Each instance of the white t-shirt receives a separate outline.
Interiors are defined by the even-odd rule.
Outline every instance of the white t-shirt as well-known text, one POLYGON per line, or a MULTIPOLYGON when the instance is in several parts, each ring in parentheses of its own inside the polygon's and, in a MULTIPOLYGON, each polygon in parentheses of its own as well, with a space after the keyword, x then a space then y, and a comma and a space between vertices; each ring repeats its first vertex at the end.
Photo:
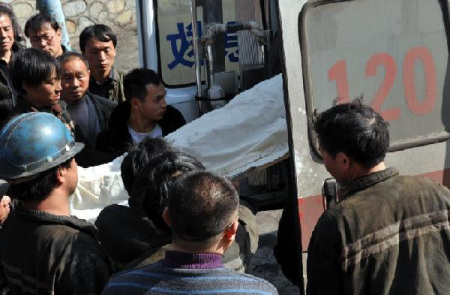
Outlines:
POLYGON ((154 129, 150 132, 146 133, 140 133, 135 131, 131 128, 128 125, 128 130, 132 138, 133 142, 133 144, 138 144, 143 140, 148 137, 153 138, 162 138, 162 131, 161 127, 157 124, 154 129))

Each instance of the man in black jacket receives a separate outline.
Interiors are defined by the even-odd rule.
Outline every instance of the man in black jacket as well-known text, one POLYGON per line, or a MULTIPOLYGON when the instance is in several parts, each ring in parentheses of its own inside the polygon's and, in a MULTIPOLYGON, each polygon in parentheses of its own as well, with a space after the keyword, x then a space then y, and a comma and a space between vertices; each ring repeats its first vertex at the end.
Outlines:
POLYGON ((338 184, 338 203, 323 213, 318 222, 312 235, 308 251, 308 282, 307 293, 312 295, 317 294, 447 294, 450 287, 450 228, 449 224, 450 200, 450 190, 423 177, 411 176, 401 176, 395 168, 385 168, 384 159, 389 147, 389 136, 388 125, 380 115, 357 99, 353 103, 337 105, 319 115, 314 125, 325 167, 335 177, 338 184))
POLYGON ((28 19, 25 25, 25 34, 29 39, 32 47, 40 49, 46 52, 56 58, 67 52, 68 50, 61 42, 61 29, 59 23, 53 18, 41 13, 39 13, 28 19))
POLYGON ((70 117, 65 111, 65 103, 60 102, 61 87, 60 80, 60 66, 57 60, 40 49, 29 48, 20 51, 14 57, 10 66, 10 70, 12 85, 18 92, 17 102, 10 114, 10 118, 26 112, 36 112, 41 111, 51 113, 63 120, 67 125, 71 125, 70 117))
MULTIPOLYGON (((53 114, 69 127, 77 141, 81 142, 85 141, 79 126, 75 124, 66 109, 66 102, 60 101, 61 91, 61 68, 59 63, 56 59, 40 49, 28 48, 17 53, 11 63, 11 78, 13 87, 18 91, 17 104, 13 109, 7 121, 13 117, 24 113, 33 112, 45 112, 53 114)), ((83 167, 95 166, 112 161, 116 157, 112 154, 97 152, 88 144, 85 149, 76 156, 77 163, 83 167)))
POLYGON ((7 5, 9 4, 0 3, 0 38, 2 45, 0 48, 0 123, 4 121, 9 115, 12 109, 16 104, 15 94, 10 78, 9 66, 14 54, 15 54, 24 47, 20 43, 22 39, 19 32, 19 25, 12 9, 7 5))
POLYGON ((176 109, 167 104, 165 100, 166 92, 164 85, 160 77, 154 71, 147 69, 142 68, 133 70, 124 77, 124 88, 126 101, 118 105, 111 115, 108 130, 100 133, 97 139, 97 149, 101 151, 121 154, 127 151, 130 146, 140 143, 143 139, 148 137, 155 138, 161 138, 183 126, 186 122, 181 113, 176 109))
MULTIPOLYGON (((179 177, 191 171, 204 171, 203 165, 194 158, 188 155, 176 152, 163 140, 147 138, 137 145, 132 147, 122 162, 121 169, 124 186, 130 196, 128 201, 129 207, 115 204, 106 207, 97 218, 96 223, 100 233, 99 237, 118 267, 124 269, 142 266, 159 260, 166 249, 167 244, 171 243, 171 237, 169 229, 161 217, 170 194, 170 185, 179 177)), ((224 255, 222 261, 226 267, 242 272, 247 270, 252 257, 257 249, 259 238, 255 217, 245 204, 240 204, 238 209, 239 213, 239 224, 235 238, 236 243, 233 243, 224 255)))
POLYGON ((99 242, 97 229, 91 224, 70 215, 69 199, 76 189, 78 180, 77 164, 74 158, 83 148, 84 144, 75 142, 68 128, 56 116, 43 112, 33 112, 20 115, 14 118, 5 126, 0 135, 0 178, 6 180, 11 184, 9 191, 11 198, 18 200, 18 204, 3 225, 0 235, 0 273, 6 280, 7 286, 1 284, 2 292, 9 288, 12 294, 100 294, 109 277, 115 271, 112 262, 99 242))
POLYGON ((89 65, 83 55, 75 52, 69 52, 62 55, 59 59, 62 71, 61 80, 61 86, 62 88, 61 97, 67 104, 67 110, 75 122, 80 128, 86 143, 95 148, 96 140, 98 134, 107 128, 109 118, 113 110, 117 104, 113 101, 88 93, 90 76, 89 65))

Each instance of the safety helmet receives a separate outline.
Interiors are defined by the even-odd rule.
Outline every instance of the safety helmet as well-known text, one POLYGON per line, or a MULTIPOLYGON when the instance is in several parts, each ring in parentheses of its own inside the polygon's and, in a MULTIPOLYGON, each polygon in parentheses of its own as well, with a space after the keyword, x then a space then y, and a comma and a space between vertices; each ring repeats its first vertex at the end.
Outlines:
POLYGON ((64 123, 55 116, 51 114, 43 112, 33 112, 20 115, 12 119, 0 132, 0 178, 8 181, 12 181, 32 178, 40 173, 55 167, 73 157, 84 148, 84 144, 80 143, 76 143, 71 133, 64 123))

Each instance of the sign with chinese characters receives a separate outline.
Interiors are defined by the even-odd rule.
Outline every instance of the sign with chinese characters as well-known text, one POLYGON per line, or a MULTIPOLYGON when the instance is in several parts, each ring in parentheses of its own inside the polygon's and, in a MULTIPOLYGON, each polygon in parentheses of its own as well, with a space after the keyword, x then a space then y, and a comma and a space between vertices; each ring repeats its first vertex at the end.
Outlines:
MULTIPOLYGON (((167 2, 158 1, 158 27, 160 54, 160 62, 163 79, 167 85, 172 86, 183 85, 195 83, 194 52, 192 44, 193 36, 192 23, 190 10, 190 6, 185 4, 190 1, 183 0, 167 2)), ((236 70, 239 62, 237 35, 236 33, 229 33, 225 35, 225 49, 224 54, 226 57, 226 70, 236 70)), ((225 22, 229 23, 234 21, 234 5, 229 5, 234 1, 223 1, 224 12, 223 14, 225 22)), ((204 27, 201 21, 198 21, 199 34, 200 38, 204 32, 204 27)), ((201 13, 197 16, 201 19, 201 13)))

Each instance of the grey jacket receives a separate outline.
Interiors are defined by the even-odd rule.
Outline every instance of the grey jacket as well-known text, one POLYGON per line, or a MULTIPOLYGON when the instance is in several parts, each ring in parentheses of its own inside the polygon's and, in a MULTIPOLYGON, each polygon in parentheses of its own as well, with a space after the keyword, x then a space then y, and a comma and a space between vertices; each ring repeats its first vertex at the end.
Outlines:
POLYGON ((396 169, 390 168, 353 181, 346 190, 341 201, 321 216, 312 235, 308 251, 308 279, 307 294, 448 294, 450 287, 450 225, 449 221, 450 203, 450 190, 423 177, 399 176, 396 169))

